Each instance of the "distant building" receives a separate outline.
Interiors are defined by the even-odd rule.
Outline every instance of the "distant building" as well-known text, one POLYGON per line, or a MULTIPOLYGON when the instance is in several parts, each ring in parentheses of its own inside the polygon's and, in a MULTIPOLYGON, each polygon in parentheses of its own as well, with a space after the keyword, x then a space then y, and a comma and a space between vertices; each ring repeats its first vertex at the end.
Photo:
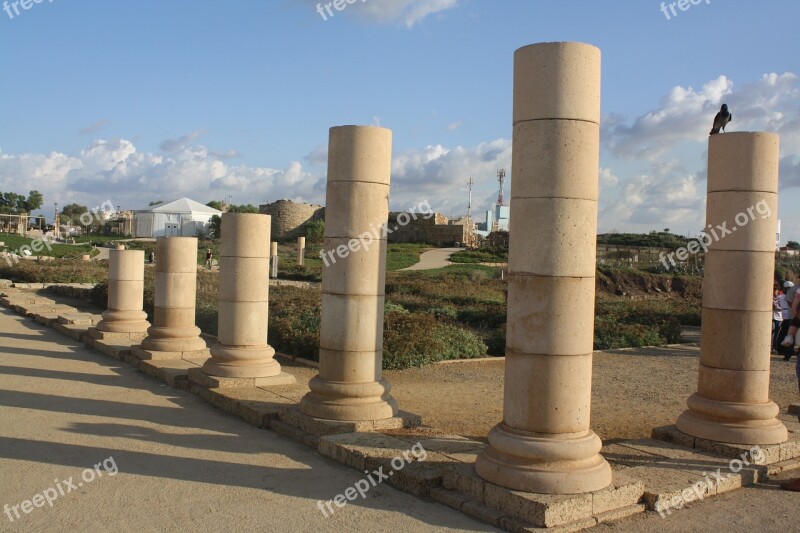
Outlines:
POLYGON ((310 221, 324 218, 324 209, 321 205, 297 203, 287 199, 283 199, 275 202, 259 205, 259 213, 271 215, 271 240, 291 239, 300 236, 304 236, 304 226, 310 221))
POLYGON ((196 236, 198 232, 205 233, 209 222, 214 215, 222 215, 221 211, 187 198, 183 198, 172 202, 159 204, 142 209, 133 210, 134 218, 135 236, 139 238, 150 238, 168 236, 196 236))
POLYGON ((463 217, 451 220, 438 212, 426 219, 422 213, 415 213, 416 220, 412 214, 403 212, 391 212, 389 216, 387 228, 391 231, 387 236, 389 243, 424 243, 437 246, 450 245, 457 243, 461 246, 470 246, 474 240, 473 223, 469 217, 463 217))
POLYGON ((506 205, 496 205, 495 208, 494 219, 494 223, 492 229, 494 231, 508 231, 509 227, 510 210, 510 206, 506 205))

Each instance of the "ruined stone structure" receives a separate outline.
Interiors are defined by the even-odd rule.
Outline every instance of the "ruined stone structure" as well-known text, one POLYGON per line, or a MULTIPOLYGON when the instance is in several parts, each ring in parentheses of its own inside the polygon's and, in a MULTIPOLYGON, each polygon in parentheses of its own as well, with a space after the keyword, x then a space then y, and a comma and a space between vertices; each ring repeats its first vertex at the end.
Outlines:
POLYGON ((389 214, 387 227, 392 231, 388 235, 388 242, 393 243, 424 243, 436 246, 451 245, 456 242, 463 244, 470 244, 474 238, 472 220, 465 217, 451 224, 448 218, 440 213, 436 213, 426 219, 424 214, 418 213, 414 215, 402 212, 393 212, 389 214))
POLYGON ((327 212, 324 240, 324 250, 349 249, 349 254, 335 259, 324 266, 322 274, 322 312, 320 330, 319 374, 308 383, 311 391, 302 398, 299 408, 302 413, 311 417, 343 421, 380 420, 394 417, 398 411, 396 402, 390 395, 390 385, 382 376, 383 320, 385 294, 386 242, 384 238, 375 239, 368 248, 351 246, 362 233, 370 233, 387 219, 391 161, 392 133, 388 129, 369 126, 341 126, 330 129, 326 202, 327 212))
POLYGON ((599 453, 603 443, 590 427, 599 152, 600 86, 600 50, 585 43, 541 43, 517 49, 514 58, 513 164, 508 287, 507 332, 503 421, 488 433, 489 447, 478 456, 475 467, 478 475, 489 482, 516 490, 553 494, 576 494, 602 489, 612 483, 611 467, 599 453), (569 307, 569 317, 564 316, 563 302, 581 302, 569 307))
POLYGON ((780 409, 769 397, 770 364, 771 292, 775 262, 774 239, 776 228, 779 155, 779 139, 777 134, 759 132, 734 132, 709 137, 707 195, 707 227, 716 230, 722 225, 732 232, 711 240, 705 261, 705 274, 703 283, 701 348, 698 389, 687 401, 689 409, 678 417, 675 427, 684 433, 704 439, 735 444, 777 444, 787 440, 787 428, 776 418, 780 409), (735 281, 735 290, 731 290, 731 281, 735 281))
POLYGON ((296 203, 287 199, 283 199, 269 204, 264 204, 259 206, 259 213, 266 214, 271 216, 271 239, 276 240, 293 239, 302 234, 304 224, 310 221, 320 219, 324 219, 324 209, 322 206, 302 203, 296 203))

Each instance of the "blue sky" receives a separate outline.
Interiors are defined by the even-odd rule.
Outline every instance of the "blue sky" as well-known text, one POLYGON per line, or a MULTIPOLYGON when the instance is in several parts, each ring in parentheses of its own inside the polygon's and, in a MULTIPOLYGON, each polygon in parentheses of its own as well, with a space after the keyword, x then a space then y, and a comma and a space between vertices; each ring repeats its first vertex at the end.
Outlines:
POLYGON ((344 124, 379 124, 394 130, 392 209, 404 209, 427 199, 436 210, 452 215, 466 213, 468 177, 476 179, 474 209, 486 209, 496 200, 496 169, 511 169, 512 58, 515 48, 537 42, 575 40, 597 45, 603 53, 600 231, 646 231, 665 228, 692 235, 704 226, 706 137, 718 105, 727 101, 734 115, 730 131, 765 130, 781 133, 781 196, 779 204, 785 239, 800 240, 800 162, 799 1, 704 0, 668 20, 657 1, 497 0, 360 0, 323 21, 313 0, 136 0, 46 0, 16 14, 0 11, 0 71, 5 89, 0 100, 0 190, 44 192, 48 217, 54 201, 95 206, 107 200, 126 209, 185 196, 202 202, 232 196, 234 203, 257 203, 285 198, 323 203, 328 127, 344 124))

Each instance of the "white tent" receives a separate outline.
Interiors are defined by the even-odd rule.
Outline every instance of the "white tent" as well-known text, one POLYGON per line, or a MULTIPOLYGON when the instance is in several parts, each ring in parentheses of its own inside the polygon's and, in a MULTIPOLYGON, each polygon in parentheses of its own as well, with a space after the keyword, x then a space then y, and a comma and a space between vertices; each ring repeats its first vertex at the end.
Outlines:
POLYGON ((187 198, 183 198, 172 202, 159 204, 142 209, 134 210, 135 224, 135 235, 139 238, 151 238, 165 236, 195 236, 200 232, 205 233, 209 222, 212 216, 223 214, 220 211, 187 198))

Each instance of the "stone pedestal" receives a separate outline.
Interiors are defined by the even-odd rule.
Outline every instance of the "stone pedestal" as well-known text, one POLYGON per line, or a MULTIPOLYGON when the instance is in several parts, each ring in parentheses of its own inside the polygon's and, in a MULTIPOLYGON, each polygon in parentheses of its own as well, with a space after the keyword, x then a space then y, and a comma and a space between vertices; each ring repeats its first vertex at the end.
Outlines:
POLYGON ((297 244, 297 264, 300 266, 304 266, 305 242, 305 237, 298 237, 297 244))
POLYGON ((220 269, 218 303, 218 343, 211 348, 211 357, 202 367, 203 372, 211 376, 230 378, 264 378, 281 375, 281 367, 273 357, 275 352, 267 343, 268 313, 270 215, 239 213, 223 213, 222 218, 222 238, 219 263, 220 269))
POLYGON ((107 310, 101 314, 102 320, 90 332, 90 336, 95 339, 116 338, 125 338, 136 339, 145 337, 150 324, 146 320, 147 316, 143 309, 144 273, 144 250, 132 250, 116 249, 109 251, 108 295, 107 310))
POLYGON ((779 155, 779 138, 776 134, 759 132, 738 132, 709 136, 708 187, 706 229, 709 250, 706 254, 703 287, 701 346, 698 389, 687 401, 689 409, 680 415, 676 422, 677 429, 694 437, 733 444, 764 445, 780 443, 787 440, 787 428, 776 418, 780 408, 769 398, 772 291, 774 273, 779 155))
POLYGON ((379 227, 388 220, 388 200, 391 164, 391 130, 367 126, 343 126, 330 129, 322 285, 322 310, 320 334, 319 375, 309 382, 310 391, 300 402, 300 412, 312 417, 342 421, 379 420, 394 417, 398 411, 396 401, 389 395, 390 385, 382 376, 382 362, 386 240, 379 227))
POLYGON ((208 357, 206 343, 200 336, 200 330, 195 324, 197 268, 197 239, 193 237, 158 237, 156 245, 156 254, 159 259, 155 266, 155 285, 153 325, 148 329, 148 336, 141 342, 141 349, 133 351, 141 359, 175 359, 208 357))
POLYGON ((514 55, 514 115, 507 325, 504 402, 504 419, 488 433, 489 447, 477 457, 475 469, 486 481, 516 490, 554 494, 571 494, 595 491, 608 486, 612 480, 611 467, 599 453, 602 440, 590 429, 599 149, 600 87, 600 50, 582 43, 545 43, 520 48, 514 55))

